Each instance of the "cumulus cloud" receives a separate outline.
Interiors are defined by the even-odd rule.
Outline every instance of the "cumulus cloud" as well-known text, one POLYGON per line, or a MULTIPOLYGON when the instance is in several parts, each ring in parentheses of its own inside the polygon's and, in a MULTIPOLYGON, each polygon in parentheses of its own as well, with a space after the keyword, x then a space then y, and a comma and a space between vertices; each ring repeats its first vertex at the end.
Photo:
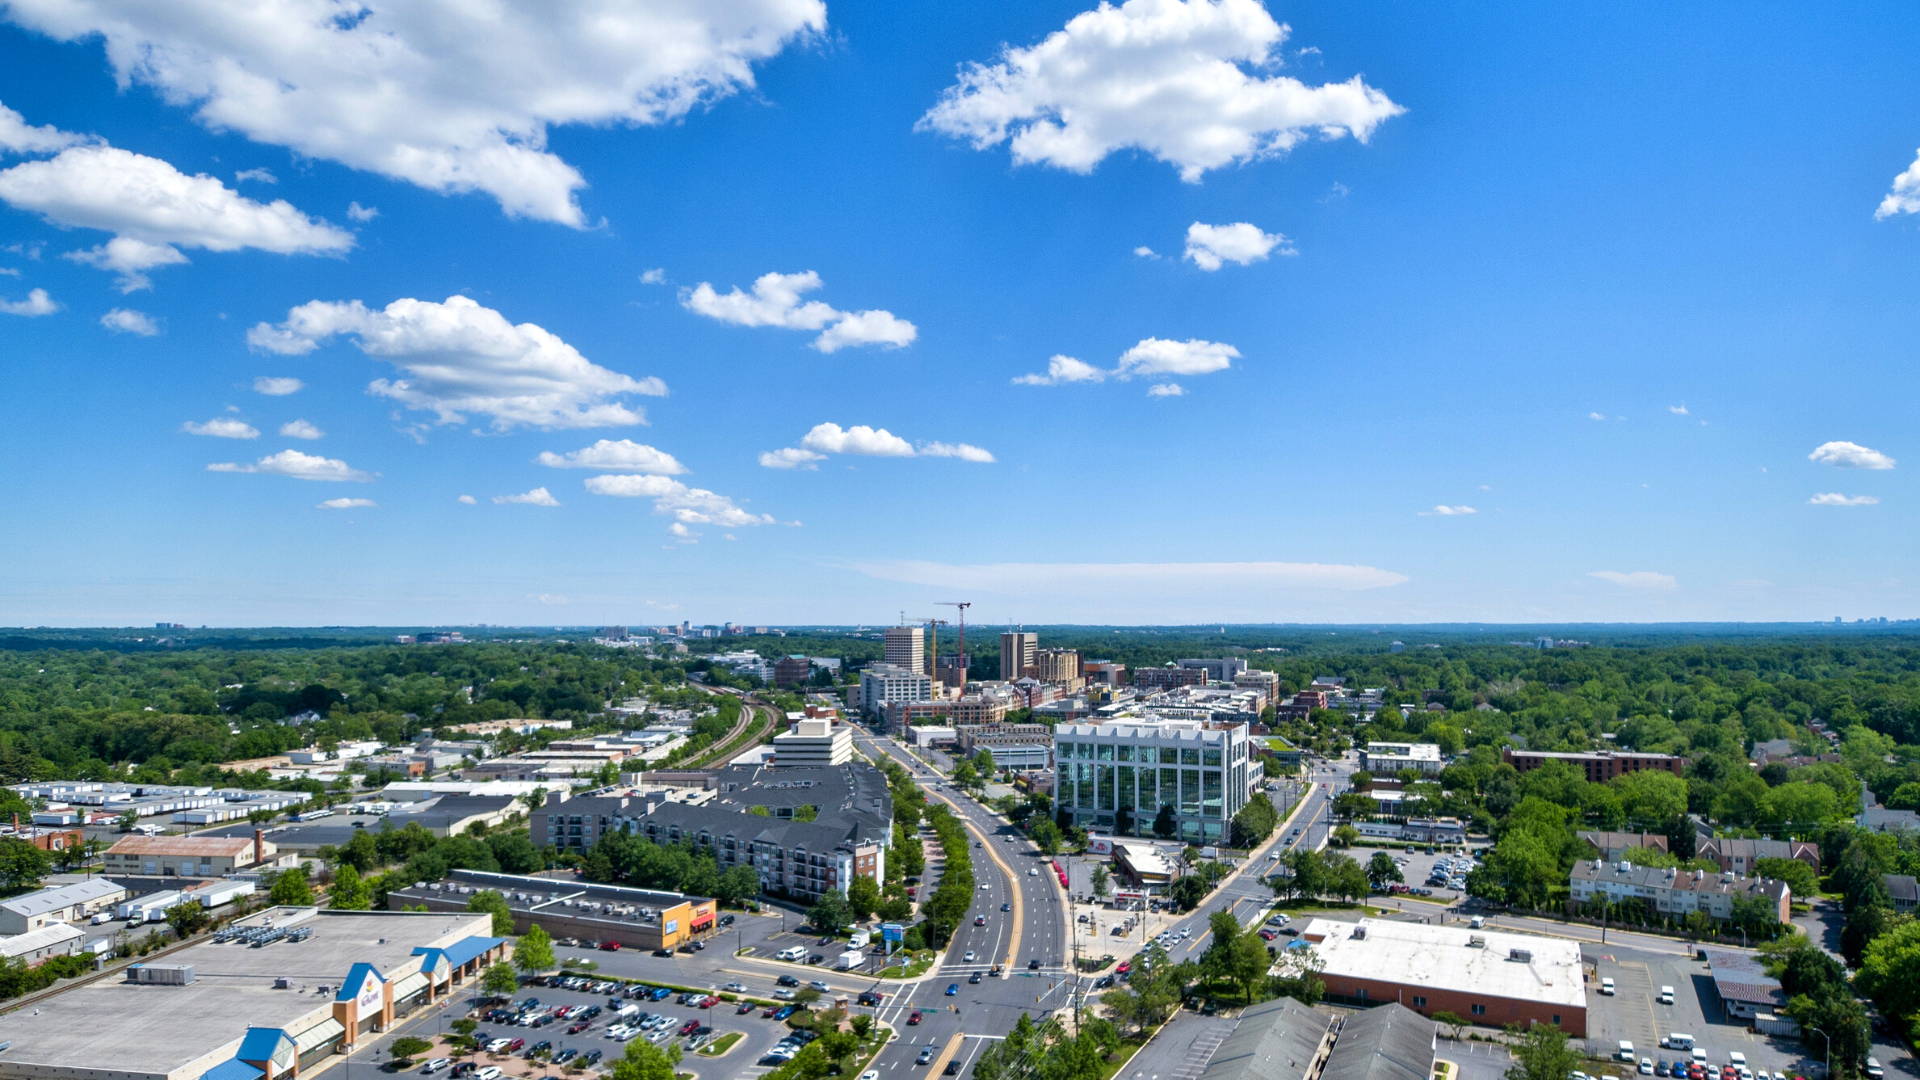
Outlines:
POLYGON ((236 182, 255 181, 271 184, 277 184, 277 178, 268 168, 256 168, 238 171, 235 176, 236 182))
POLYGON ((876 345, 901 348, 917 338, 916 326, 883 310, 843 312, 819 300, 801 300, 802 295, 820 289, 824 283, 815 271, 792 274, 768 273, 756 279, 749 293, 736 286, 727 294, 720 294, 707 281, 681 293, 681 302, 689 311, 729 324, 752 327, 770 326, 791 329, 822 331, 810 345, 827 354, 851 345, 876 345))
POLYGON ((590 493, 618 497, 654 499, 654 512, 671 516, 682 525, 715 525, 728 528, 774 524, 773 516, 746 511, 729 498, 704 489, 691 488, 677 480, 662 476, 609 474, 587 478, 583 484, 590 493))
POLYGON ((784 448, 779 450, 760 453, 758 460, 760 465, 767 468, 786 469, 802 469, 815 470, 819 461, 825 460, 826 455, 798 448, 784 448))
POLYGON ((1218 271, 1228 260, 1243 266, 1267 259, 1277 248, 1283 256, 1297 254, 1284 234, 1267 234, 1254 225, 1243 222, 1217 226, 1195 222, 1188 228, 1184 256, 1206 271, 1218 271))
POLYGON ((1437 505, 1430 510, 1418 512, 1420 516, 1460 516, 1478 514, 1477 508, 1463 505, 1459 506, 1437 505))
POLYGON ((1133 253, 1139 257, 1149 259, 1158 259, 1159 255, 1149 246, 1142 245, 1133 249, 1133 253))
POLYGON ((479 191, 494 197, 508 214, 580 226, 587 222, 574 197, 583 176, 546 146, 553 125, 663 124, 754 84, 752 65, 826 29, 823 0, 704 0, 700 3, 615 0, 580 6, 474 5, 453 0, 367 6, 285 0, 193 4, 152 0, 16 0, 6 8, 9 20, 64 42, 100 36, 120 83, 145 83, 173 103, 195 107, 197 120, 208 126, 445 193, 479 191))
POLYGON ((1808 455, 1809 461, 1841 468, 1858 468, 1872 470, 1890 470, 1896 466, 1895 460, 1883 453, 1849 441, 1830 441, 1819 446, 1808 455))
POLYGON ((702 534, 689 529, 684 523, 675 522, 669 526, 669 533, 682 543, 697 543, 699 538, 702 534))
POLYGON ((1823 493, 1812 496, 1808 501, 1809 505, 1847 507, 1877 505, 1880 500, 1876 497, 1868 495, 1849 496, 1837 493, 1823 493))
POLYGON ((281 436, 309 440, 316 440, 324 437, 324 432, 316 426, 303 419, 295 419, 282 425, 278 432, 281 436))
POLYGON ((1188 393, 1183 387, 1176 383, 1154 384, 1147 392, 1149 397, 1173 397, 1184 396, 1188 393))
POLYGON ((645 424, 644 412, 616 399, 625 394, 664 396, 668 388, 657 378, 636 379, 592 363, 559 337, 532 323, 511 324, 498 312, 460 295, 439 303, 408 298, 394 301, 383 310, 370 310, 360 302, 313 301, 290 310, 287 320, 279 325, 257 324, 246 336, 251 347, 283 355, 307 354, 341 333, 353 336, 362 352, 395 363, 408 377, 374 380, 368 390, 412 408, 436 413, 439 423, 464 423, 469 412, 489 416, 496 431, 523 426, 551 429, 645 424))
POLYGON ((1129 0, 1082 13, 1036 46, 1005 49, 997 64, 968 64, 916 127, 969 141, 978 150, 1009 142, 1014 162, 1045 164, 1085 174, 1112 152, 1133 147, 1174 166, 1184 181, 1198 182, 1209 169, 1281 155, 1315 134, 1329 139, 1349 135, 1364 143, 1379 124, 1405 110, 1359 78, 1313 88, 1290 76, 1254 74, 1282 62, 1278 51, 1289 33, 1257 0, 1129 0))
POLYGON ((375 508, 378 504, 372 500, 363 498, 349 498, 343 497, 323 501, 315 506, 316 508, 329 509, 375 508))
POLYGON ((255 378, 252 385, 255 392, 269 396, 285 396, 293 394, 304 388, 305 384, 300 379, 292 377, 274 377, 260 376, 255 378))
POLYGON ((0 103, 0 152, 24 153, 53 153, 74 145, 92 141, 89 137, 61 131, 50 125, 36 127, 27 124, 22 114, 0 103))
POLYGON ((26 299, 19 301, 10 301, 0 300, 0 311, 9 314, 30 317, 49 315, 59 310, 60 305, 52 300, 44 288, 36 288, 30 291, 26 299))
POLYGON ((519 504, 552 507, 562 505, 544 486, 533 489, 523 494, 517 494, 494 496, 491 501, 496 504, 519 504))
POLYGON ((345 482, 372 482, 378 475, 354 469, 341 460, 312 455, 289 449, 261 459, 254 464, 216 463, 207 466, 208 471, 232 473, 260 473, 285 476, 304 480, 345 482))
POLYGON ((1880 221, 1897 214, 1909 214, 1920 212, 1920 156, 1895 178, 1891 189, 1876 209, 1875 218, 1880 221))
POLYGON ((964 443, 926 442, 918 446, 884 429, 861 425, 844 428, 832 422, 817 424, 803 437, 799 448, 787 448, 763 453, 759 459, 762 466, 772 468, 812 468, 828 454, 840 454, 891 457, 944 457, 979 463, 991 463, 996 460, 991 453, 981 448, 964 443))
POLYGON ((364 223, 372 221, 380 215, 378 208, 361 206, 357 201, 352 201, 346 212, 348 217, 354 221, 364 223))
POLYGON ((1183 342, 1147 337, 1123 354, 1114 374, 1121 379, 1162 374, 1196 376, 1227 369, 1233 359, 1242 355, 1231 345, 1192 339, 1183 342))
POLYGON ((1648 571, 1625 572, 1613 571, 1593 571, 1588 576, 1607 581, 1635 591, 1671 591, 1677 589, 1677 579, 1672 575, 1648 571))
POLYGON ((1054 595, 1091 589, 1153 587, 1301 588, 1358 591, 1395 586, 1410 580, 1404 574, 1362 565, 1274 562, 1162 563, 1014 563, 959 565, 914 561, 852 564, 855 570, 880 579, 905 583, 979 589, 1012 595, 1054 595))
POLYGON ((652 268, 640 273, 639 280, 644 284, 664 284, 668 278, 665 268, 652 268))
POLYGON ((118 308, 114 308, 105 313, 99 320, 100 325, 112 331, 120 333, 130 333, 140 336, 155 336, 160 332, 157 324, 151 317, 137 310, 118 308))
POLYGON ((687 468, 670 455, 653 447, 623 439, 615 441, 602 439, 589 447, 564 454, 543 451, 536 459, 539 464, 556 468, 584 468, 608 471, 628 471, 664 475, 675 475, 687 472, 687 468))
POLYGON ((1015 384, 1040 386, 1087 382, 1101 382, 1109 375, 1107 371, 1069 356, 1056 355, 1049 360, 1047 373, 1041 374, 1030 374, 1019 376, 1012 380, 1015 384))
POLYGON ((350 233, 308 216, 283 199, 264 204, 243 197, 209 175, 188 176, 166 161, 101 144, 72 146, 48 160, 26 162, 0 172, 0 198, 18 209, 37 213, 55 224, 115 233, 114 239, 91 249, 69 253, 72 259, 119 273, 123 293, 149 287, 148 269, 188 262, 179 247, 227 252, 250 248, 282 254, 342 254, 354 245, 350 233))
POLYGON ((466 505, 477 505, 477 501, 473 496, 464 494, 457 497, 457 502, 466 505))
POLYGON ((1607 417, 1603 414, 1598 412, 1589 412, 1589 419, 1596 421, 1605 421, 1607 417))
POLYGON ((1681 405, 1669 406, 1669 412, 1676 415, 1689 415, 1688 407, 1681 403, 1681 405))
POLYGON ((213 418, 205 423, 185 422, 181 428, 186 433, 203 436, 243 439, 253 439, 259 437, 260 432, 245 422, 229 417, 213 418))

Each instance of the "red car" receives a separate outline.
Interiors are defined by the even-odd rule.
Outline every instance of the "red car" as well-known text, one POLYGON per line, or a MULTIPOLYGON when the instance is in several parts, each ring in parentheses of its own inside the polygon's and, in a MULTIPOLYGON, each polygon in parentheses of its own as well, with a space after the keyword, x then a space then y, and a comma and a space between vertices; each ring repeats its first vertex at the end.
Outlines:
POLYGON ((621 944, 616 941, 604 941, 599 946, 599 950, 614 952, 621 950, 621 944))
POLYGON ((572 1025, 566 1029, 566 1034, 578 1034, 588 1029, 591 1025, 591 1021, 581 1021, 572 1025))
POLYGON ((1278 935, 1277 931, 1270 929, 1265 929, 1259 932, 1262 939, 1270 942, 1274 940, 1278 935))
POLYGON ((1132 966, 1130 961, 1123 961, 1115 968, 1116 974, 1128 974, 1132 966))
POLYGON ((698 1003, 698 1007, 702 1009, 709 1009, 720 1000, 716 997, 710 996, 702 999, 698 1003))
POLYGON ((506 1053, 516 1053, 525 1046, 525 1040, 522 1038, 516 1038, 506 1047, 506 1053))
POLYGON ((682 1036, 689 1035, 700 1026, 699 1020, 695 1019, 687 1022, 678 1030, 678 1034, 682 1036))
POLYGON ((921 1022, 922 1016, 920 1010, 913 1010, 910 1014, 906 1022, 909 1026, 916 1026, 921 1022))

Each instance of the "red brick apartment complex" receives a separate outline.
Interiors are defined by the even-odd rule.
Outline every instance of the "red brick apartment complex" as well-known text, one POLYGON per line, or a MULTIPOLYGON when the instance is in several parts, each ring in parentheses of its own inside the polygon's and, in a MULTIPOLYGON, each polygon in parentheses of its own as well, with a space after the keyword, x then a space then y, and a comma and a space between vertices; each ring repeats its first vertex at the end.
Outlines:
POLYGON ((1548 753, 1504 748, 1501 759, 1523 774, 1554 760, 1559 760, 1584 770, 1589 783, 1602 783, 1632 772, 1652 769, 1667 771, 1676 776, 1683 776, 1685 759, 1671 755, 1609 751, 1578 753, 1548 753))

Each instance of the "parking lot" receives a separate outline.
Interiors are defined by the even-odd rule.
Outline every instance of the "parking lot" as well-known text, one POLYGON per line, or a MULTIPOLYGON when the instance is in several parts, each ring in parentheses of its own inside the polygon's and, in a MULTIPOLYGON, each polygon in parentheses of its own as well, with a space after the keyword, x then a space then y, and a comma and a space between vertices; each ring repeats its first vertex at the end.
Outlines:
MULTIPOLYGON (((1589 984, 1588 1052, 1596 1056, 1612 1056, 1621 1040, 1632 1041, 1636 1056, 1670 1062, 1688 1057, 1690 1052, 1661 1048, 1661 1040, 1676 1032, 1691 1034, 1715 1070, 1727 1063, 1729 1052, 1740 1051, 1752 1069, 1812 1077, 1823 1070, 1798 1039, 1770 1037, 1749 1032, 1746 1019, 1725 1017, 1707 963, 1680 957, 1589 944, 1583 950, 1583 958, 1594 966, 1594 981, 1589 984), (1656 1001, 1661 986, 1674 987, 1674 1003, 1670 1006, 1656 1001), (1598 992, 1602 977, 1615 980, 1616 993, 1610 997, 1598 992)), ((1623 1061, 1617 1070, 1626 1074, 1632 1071, 1623 1061)))
POLYGON ((1348 853, 1365 866, 1375 852, 1385 851, 1395 858, 1407 886, 1414 889, 1431 888, 1433 899, 1451 902, 1463 896, 1465 891, 1428 885, 1428 879, 1436 863, 1445 858, 1451 858, 1457 862, 1462 857, 1439 848, 1435 854, 1427 854, 1425 845, 1401 845, 1393 847, 1353 847, 1348 853), (1410 846, 1416 849, 1410 855, 1405 849, 1410 846))

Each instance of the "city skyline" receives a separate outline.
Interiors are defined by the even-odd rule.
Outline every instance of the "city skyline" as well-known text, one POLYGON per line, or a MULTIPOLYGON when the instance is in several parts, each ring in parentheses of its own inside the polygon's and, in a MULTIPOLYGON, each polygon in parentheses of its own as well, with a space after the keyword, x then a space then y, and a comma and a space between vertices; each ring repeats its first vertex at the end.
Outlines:
POLYGON ((0 444, 5 454, 0 623, 23 625, 596 625, 720 612, 758 624, 872 623, 965 593, 985 612, 1028 625, 1820 622, 1920 615, 1908 444, 1916 375, 1904 344, 1920 242, 1919 86, 1904 53, 1920 14, 1888 5, 1832 16, 1725 8, 1651 14, 1404 10, 1389 22, 1360 4, 1153 0, 915 11, 808 0, 729 0, 677 21, 656 3, 612 4, 602 27, 524 20, 453 35, 403 7, 315 23, 289 4, 241 27, 197 7, 34 0, 0 11, 0 444), (359 94, 368 71, 386 79, 383 101, 359 94))

